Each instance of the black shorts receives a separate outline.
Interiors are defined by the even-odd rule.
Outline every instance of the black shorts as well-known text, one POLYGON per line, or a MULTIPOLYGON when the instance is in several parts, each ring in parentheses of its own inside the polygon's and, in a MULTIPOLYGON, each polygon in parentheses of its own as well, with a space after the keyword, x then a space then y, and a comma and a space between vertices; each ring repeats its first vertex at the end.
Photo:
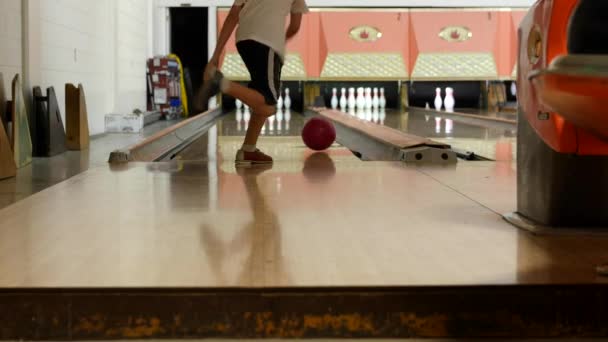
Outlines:
POLYGON ((268 105, 276 105, 278 99, 280 95, 281 84, 280 81, 283 63, 280 57, 274 50, 263 44, 252 40, 245 40, 237 43, 237 49, 247 68, 250 74, 251 80, 248 87, 261 93, 264 97, 268 105))

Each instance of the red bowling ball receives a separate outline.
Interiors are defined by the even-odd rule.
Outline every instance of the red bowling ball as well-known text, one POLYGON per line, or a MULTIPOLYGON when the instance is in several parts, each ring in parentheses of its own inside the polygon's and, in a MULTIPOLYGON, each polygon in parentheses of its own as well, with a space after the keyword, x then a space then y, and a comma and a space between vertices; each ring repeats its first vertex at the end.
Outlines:
POLYGON ((327 149, 335 142, 336 136, 336 132, 335 128, 331 122, 325 119, 316 117, 309 120, 305 125, 302 131, 302 138, 307 147, 316 151, 322 151, 327 149))

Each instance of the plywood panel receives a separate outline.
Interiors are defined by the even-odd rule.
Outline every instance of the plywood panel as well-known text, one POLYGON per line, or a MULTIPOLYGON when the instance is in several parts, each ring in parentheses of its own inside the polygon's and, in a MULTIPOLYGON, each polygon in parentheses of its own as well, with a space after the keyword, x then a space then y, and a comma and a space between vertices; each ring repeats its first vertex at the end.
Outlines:
POLYGON ((82 84, 79 84, 77 89, 73 84, 66 84, 65 92, 66 96, 66 132, 67 146, 69 150, 80 150, 87 149, 90 143, 90 139, 88 121, 88 116, 85 93, 82 84))
POLYGON ((20 80, 19 75, 16 75, 12 83, 12 92, 13 96, 12 105, 12 145, 16 167, 20 168, 29 164, 32 160, 32 144, 28 119, 28 115, 24 100, 23 91, 20 80))

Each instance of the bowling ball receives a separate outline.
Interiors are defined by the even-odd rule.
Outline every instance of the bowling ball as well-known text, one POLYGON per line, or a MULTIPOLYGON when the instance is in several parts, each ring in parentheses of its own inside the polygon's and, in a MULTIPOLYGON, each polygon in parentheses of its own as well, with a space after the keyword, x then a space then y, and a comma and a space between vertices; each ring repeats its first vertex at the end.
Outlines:
POLYGON ((336 130, 332 123, 325 119, 316 117, 309 120, 305 125, 302 131, 302 138, 307 147, 316 151, 322 151, 327 149, 335 142, 336 136, 336 130))

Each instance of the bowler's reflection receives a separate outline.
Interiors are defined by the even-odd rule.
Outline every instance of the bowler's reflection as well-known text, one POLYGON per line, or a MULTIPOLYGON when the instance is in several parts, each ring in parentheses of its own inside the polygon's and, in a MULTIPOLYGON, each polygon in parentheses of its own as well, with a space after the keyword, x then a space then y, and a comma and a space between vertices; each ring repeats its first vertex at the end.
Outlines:
POLYGON ((289 276, 285 270, 281 245, 281 229, 278 218, 266 197, 260 188, 260 175, 271 169, 271 165, 258 165, 247 168, 237 168, 237 172, 244 184, 248 200, 252 213, 252 220, 243 227, 231 242, 227 244, 221 241, 212 227, 204 224, 201 230, 201 241, 208 256, 212 271, 219 281, 227 285, 246 286, 282 286, 290 283, 289 276), (243 269, 238 276, 235 284, 228 284, 225 278, 225 273, 222 269, 224 262, 230 259, 232 254, 247 249, 251 250, 242 265, 243 269))

